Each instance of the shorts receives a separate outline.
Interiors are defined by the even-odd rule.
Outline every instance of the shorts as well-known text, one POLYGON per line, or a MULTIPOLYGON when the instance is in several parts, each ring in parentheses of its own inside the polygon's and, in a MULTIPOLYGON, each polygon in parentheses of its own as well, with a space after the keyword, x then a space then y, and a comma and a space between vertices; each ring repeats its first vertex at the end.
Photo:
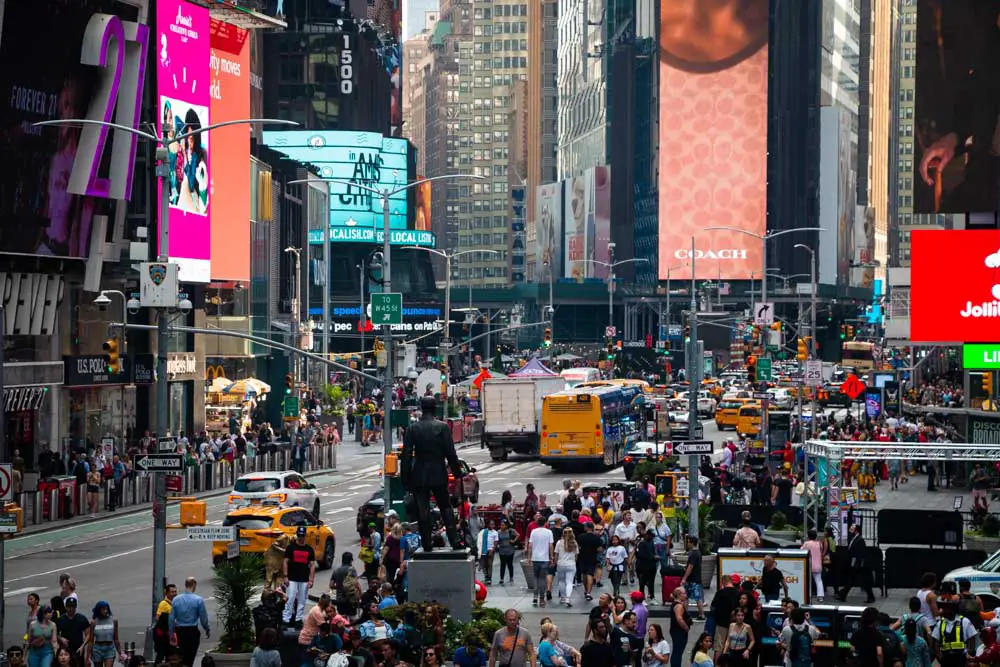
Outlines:
POLYGON ((99 491, 99 486, 97 485, 87 485, 87 492, 90 493, 98 493, 99 491))
POLYGON ((720 652, 725 643, 729 633, 729 624, 721 626, 717 625, 714 632, 713 644, 720 652))
POLYGON ((117 653, 115 645, 113 643, 107 644, 100 644, 96 643, 92 645, 91 654, 91 661, 96 664, 101 664, 106 661, 114 661, 117 657, 117 653))
POLYGON ((690 581, 685 584, 685 589, 687 592, 689 597, 692 601, 699 602, 704 600, 703 588, 701 583, 691 582, 690 581))
POLYGON ((555 576, 556 575, 557 567, 556 565, 548 565, 547 568, 547 575, 551 576, 555 576))
POLYGON ((578 562, 579 570, 579 574, 582 576, 594 576, 597 568, 596 562, 578 562))

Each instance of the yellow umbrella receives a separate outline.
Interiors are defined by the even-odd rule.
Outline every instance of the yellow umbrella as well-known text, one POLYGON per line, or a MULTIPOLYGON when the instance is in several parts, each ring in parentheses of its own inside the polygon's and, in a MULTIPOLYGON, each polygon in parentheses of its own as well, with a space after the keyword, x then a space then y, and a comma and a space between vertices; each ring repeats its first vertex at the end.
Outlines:
POLYGON ((223 392, 234 383, 232 381, 224 377, 217 377, 212 382, 208 390, 211 393, 221 393, 223 392))
POLYGON ((247 378, 249 379, 240 380, 232 383, 224 390, 226 394, 243 396, 248 394, 259 395, 270 392, 270 385, 264 382, 254 378, 247 378))

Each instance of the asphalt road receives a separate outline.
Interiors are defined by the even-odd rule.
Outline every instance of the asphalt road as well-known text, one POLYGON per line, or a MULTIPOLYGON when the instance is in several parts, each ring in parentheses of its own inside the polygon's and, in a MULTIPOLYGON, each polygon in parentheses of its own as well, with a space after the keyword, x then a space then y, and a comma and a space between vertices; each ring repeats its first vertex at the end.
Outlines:
MULTIPOLYGON (((76 579, 83 612, 88 612, 96 600, 107 599, 119 621, 123 640, 141 642, 150 613, 152 594, 152 534, 150 513, 146 511, 131 515, 103 518, 71 527, 21 537, 6 544, 4 597, 7 607, 4 641, 16 640, 24 631, 26 594, 36 591, 45 601, 58 593, 58 574, 68 572, 76 579)), ((339 453, 339 471, 311 478, 321 493, 321 517, 337 534, 337 559, 345 548, 356 552, 358 542, 355 527, 356 509, 382 484, 377 472, 378 452, 361 448, 354 442, 344 444, 339 453)), ((510 489, 516 498, 522 497, 526 483, 533 483, 540 494, 559 491, 564 474, 555 472, 534 460, 514 457, 505 462, 491 462, 487 452, 474 445, 459 453, 477 471, 481 485, 480 504, 499 502, 503 490, 510 489)), ((186 577, 195 576, 201 583, 198 591, 206 597, 214 623, 211 577, 210 542, 190 542, 183 531, 167 532, 167 578, 181 586, 186 577)), ((208 499, 208 523, 219 525, 226 514, 226 496, 208 499)), ((585 482, 625 480, 620 468, 609 471, 571 475, 585 482)), ((719 434, 713 422, 705 422, 706 437, 721 443, 728 434, 719 434)), ((177 521, 176 507, 168 516, 168 523, 177 521)), ((326 577, 321 573, 317 578, 325 590, 326 577)))

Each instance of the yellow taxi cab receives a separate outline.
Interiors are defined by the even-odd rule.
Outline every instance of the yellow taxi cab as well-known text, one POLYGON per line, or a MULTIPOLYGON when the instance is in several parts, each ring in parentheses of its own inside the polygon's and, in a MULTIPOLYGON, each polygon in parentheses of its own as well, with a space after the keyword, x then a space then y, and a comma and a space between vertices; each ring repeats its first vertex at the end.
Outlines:
MULTIPOLYGON (((264 554, 276 540, 285 535, 289 541, 294 540, 299 526, 305 526, 307 530, 306 543, 312 547, 315 553, 318 569, 330 569, 334 564, 336 540, 334 531, 320 520, 316 519, 309 511, 300 507, 287 507, 270 504, 262 504, 236 509, 228 513, 223 522, 223 526, 236 526, 241 553, 264 554)), ((215 563, 226 559, 228 543, 224 541, 215 541, 212 546, 212 558, 215 563)))
POLYGON ((717 400, 723 395, 725 390, 717 380, 713 379, 708 379, 702 381, 702 388, 710 393, 710 395, 717 400))
POLYGON ((737 434, 741 437, 756 437, 760 432, 762 417, 762 406, 758 401, 746 404, 739 408, 737 419, 736 428, 737 434))
POLYGON ((723 398, 718 405, 714 418, 717 426, 719 430, 724 430, 728 428, 737 429, 737 425, 740 408, 751 402, 751 399, 745 398, 731 398, 723 398))

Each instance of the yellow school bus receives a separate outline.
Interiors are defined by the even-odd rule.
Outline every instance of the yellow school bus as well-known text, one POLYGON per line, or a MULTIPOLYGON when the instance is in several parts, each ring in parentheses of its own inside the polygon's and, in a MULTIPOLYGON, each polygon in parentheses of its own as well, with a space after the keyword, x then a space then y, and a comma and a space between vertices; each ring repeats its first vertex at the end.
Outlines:
POLYGON ((611 467, 620 464, 629 445, 641 438, 645 431, 645 405, 642 387, 633 385, 616 386, 577 387, 543 397, 540 451, 540 461, 556 469, 570 466, 611 467))

